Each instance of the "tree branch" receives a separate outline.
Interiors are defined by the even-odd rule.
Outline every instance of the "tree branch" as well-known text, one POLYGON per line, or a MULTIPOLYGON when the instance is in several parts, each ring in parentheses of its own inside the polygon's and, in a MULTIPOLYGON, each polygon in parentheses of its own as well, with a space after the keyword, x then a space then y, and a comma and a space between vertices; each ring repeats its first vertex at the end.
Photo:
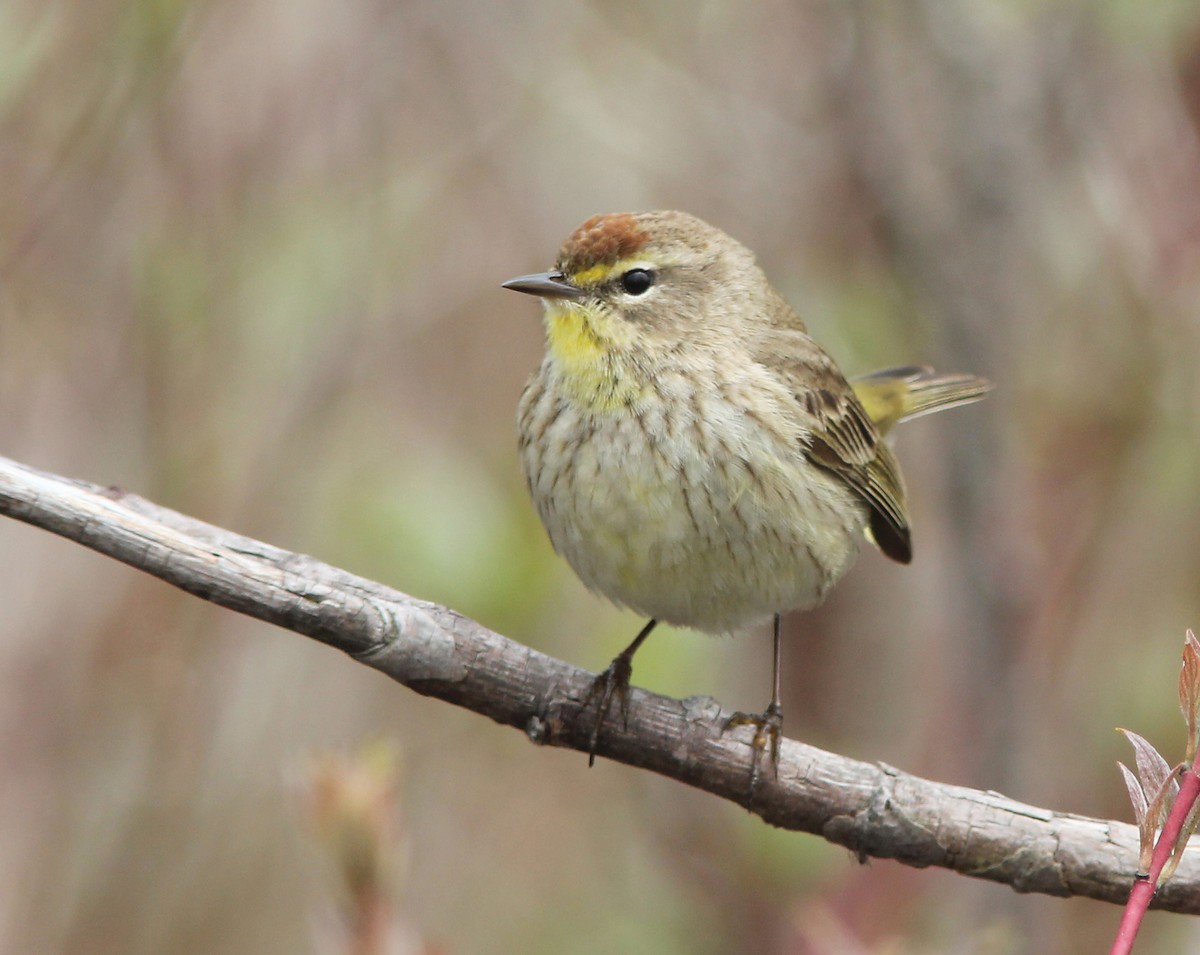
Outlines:
MULTIPOLYGON (((421 694, 459 705, 524 731, 535 743, 587 750, 592 713, 579 713, 592 674, 507 639, 452 611, 319 562, 181 515, 131 494, 47 474, 0 457, 0 513, 66 537, 162 579, 208 601, 297 632, 337 648, 421 694)), ((611 718, 600 737, 599 754, 655 772, 738 803, 775 826, 818 834, 863 856, 893 858, 912 866, 941 866, 972 876, 1007 883, 1018 891, 1083 896, 1119 903, 1128 896, 1139 853, 1134 826, 1040 809, 999 795, 927 781, 885 765, 850 760, 791 740, 782 742, 778 780, 763 779, 751 802, 749 731, 721 733, 726 713, 710 698, 673 699, 636 689, 631 694, 627 725, 611 718)), ((1200 914, 1200 865, 1188 856, 1177 873, 1157 894, 1156 907, 1200 914)))

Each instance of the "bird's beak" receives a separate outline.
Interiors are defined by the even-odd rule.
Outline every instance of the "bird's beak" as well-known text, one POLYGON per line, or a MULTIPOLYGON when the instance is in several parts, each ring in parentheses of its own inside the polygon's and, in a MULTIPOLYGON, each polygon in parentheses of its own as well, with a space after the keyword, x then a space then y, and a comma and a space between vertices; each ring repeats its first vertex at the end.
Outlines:
POLYGON ((530 294, 549 299, 579 299, 584 295, 580 289, 570 284, 562 273, 557 271, 543 272, 516 277, 501 284, 503 288, 530 294))

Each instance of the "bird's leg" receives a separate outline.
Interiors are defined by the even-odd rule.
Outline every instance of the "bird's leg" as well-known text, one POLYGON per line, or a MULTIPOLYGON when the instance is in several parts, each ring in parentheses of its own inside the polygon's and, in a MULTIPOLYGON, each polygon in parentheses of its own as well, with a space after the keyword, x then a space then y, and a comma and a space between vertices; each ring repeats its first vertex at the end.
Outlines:
POLYGON ((598 700, 596 721, 589 741, 589 767, 594 765, 596 748, 599 734, 615 696, 618 700, 623 723, 627 724, 627 712, 633 656, 658 622, 651 618, 631 643, 613 659, 609 666, 594 679, 583 702, 582 710, 598 700))
POLYGON ((751 794, 756 788, 760 778, 763 753, 769 750, 772 773, 777 779, 780 743, 782 728, 781 687, 781 616, 777 613, 774 617, 773 693, 771 701, 764 713, 760 714, 735 713, 725 722, 724 730, 736 726, 751 725, 755 727, 753 742, 753 759, 751 771, 751 794))

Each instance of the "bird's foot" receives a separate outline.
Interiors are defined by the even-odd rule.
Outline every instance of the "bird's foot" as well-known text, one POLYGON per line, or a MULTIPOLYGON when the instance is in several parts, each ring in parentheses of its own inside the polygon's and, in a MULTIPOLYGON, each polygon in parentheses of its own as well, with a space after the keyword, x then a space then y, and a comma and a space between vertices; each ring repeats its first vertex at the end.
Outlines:
POLYGON ((768 753, 772 776, 778 779, 778 766, 782 725, 782 709, 776 701, 772 701, 763 714, 750 714, 742 712, 736 712, 724 723, 723 731, 733 727, 750 725, 755 727, 755 732, 752 742, 753 753, 750 782, 751 795, 756 791, 761 775, 763 755, 768 753))
POLYGON ((615 658, 606 669, 595 677, 583 701, 581 711, 585 710, 595 702, 597 706, 596 718, 589 741, 589 767, 594 764, 599 734, 606 720, 614 699, 617 701, 623 725, 627 725, 628 720, 627 715, 632 669, 631 654, 622 653, 615 658))

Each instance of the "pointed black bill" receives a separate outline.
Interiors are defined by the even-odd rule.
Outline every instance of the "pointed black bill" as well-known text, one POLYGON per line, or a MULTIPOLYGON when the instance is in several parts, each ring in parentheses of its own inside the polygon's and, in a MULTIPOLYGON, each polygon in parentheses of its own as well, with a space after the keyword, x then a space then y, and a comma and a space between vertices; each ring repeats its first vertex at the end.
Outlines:
POLYGON ((580 289, 570 284, 562 273, 557 271, 518 276, 501 284, 503 288, 534 295, 544 298, 579 299, 583 294, 580 289))

